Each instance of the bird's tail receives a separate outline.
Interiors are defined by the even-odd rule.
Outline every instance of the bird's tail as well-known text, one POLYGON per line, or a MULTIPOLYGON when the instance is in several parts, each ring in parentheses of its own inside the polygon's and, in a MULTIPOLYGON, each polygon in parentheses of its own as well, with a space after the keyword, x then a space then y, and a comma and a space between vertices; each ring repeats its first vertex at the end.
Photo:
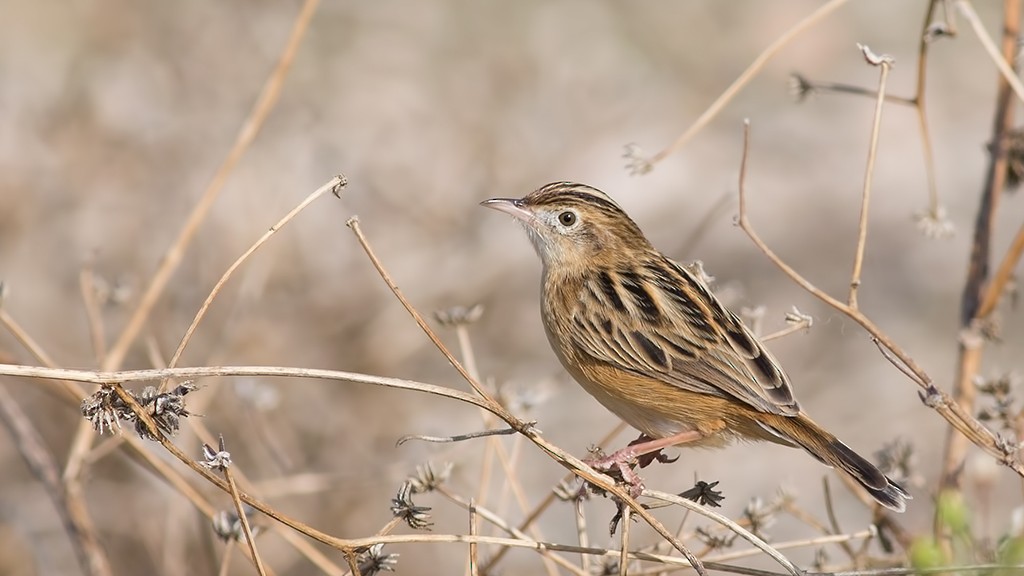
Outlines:
POLYGON ((805 415, 801 414, 794 417, 781 417, 773 428, 828 466, 840 469, 862 485, 878 503, 897 512, 905 512, 906 502, 912 498, 901 486, 884 475, 880 470, 805 415))

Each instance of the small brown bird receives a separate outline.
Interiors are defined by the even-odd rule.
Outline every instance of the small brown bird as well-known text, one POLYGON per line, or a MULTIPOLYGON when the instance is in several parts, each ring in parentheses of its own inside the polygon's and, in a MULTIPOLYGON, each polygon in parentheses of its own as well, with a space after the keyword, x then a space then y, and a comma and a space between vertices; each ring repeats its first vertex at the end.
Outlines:
POLYGON ((699 275, 657 252, 630 217, 603 192, 583 184, 561 182, 549 184, 520 199, 493 198, 481 205, 510 214, 524 226, 543 264, 541 309, 548 340, 563 365, 579 384, 609 410, 642 433, 641 441, 594 463, 605 470, 617 469, 636 492, 643 488, 631 465, 638 457, 656 455, 662 448, 682 444, 720 448, 736 440, 764 440, 800 447, 828 466, 839 468, 861 484, 880 504, 901 513, 910 497, 905 490, 803 413, 793 395, 791 384, 774 357, 736 315, 723 307, 699 275))

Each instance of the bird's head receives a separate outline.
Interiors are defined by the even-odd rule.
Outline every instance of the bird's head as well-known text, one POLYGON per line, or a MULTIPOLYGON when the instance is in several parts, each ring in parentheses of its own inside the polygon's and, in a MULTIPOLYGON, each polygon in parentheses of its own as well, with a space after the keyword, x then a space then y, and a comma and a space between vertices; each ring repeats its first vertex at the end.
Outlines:
POLYGON ((495 198, 484 201, 480 205, 510 214, 525 228, 546 269, 555 269, 570 273, 590 266, 613 253, 620 254, 649 249, 650 245, 638 227, 622 209, 604 193, 587 185, 567 182, 557 182, 545 186, 519 199, 495 198))

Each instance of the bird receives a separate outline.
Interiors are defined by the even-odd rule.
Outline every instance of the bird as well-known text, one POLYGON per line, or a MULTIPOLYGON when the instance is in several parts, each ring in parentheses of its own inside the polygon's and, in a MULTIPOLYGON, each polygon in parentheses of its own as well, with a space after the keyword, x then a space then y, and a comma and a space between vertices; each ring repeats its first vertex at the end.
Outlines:
POLYGON ((591 186, 572 182, 554 182, 520 198, 490 198, 480 205, 511 215, 525 229, 542 264, 541 315, 548 342, 568 374, 602 405, 641 433, 639 440, 609 456, 589 461, 602 471, 619 472, 634 496, 643 492, 642 480, 632 469, 644 457, 668 461, 659 451, 672 446, 724 447, 738 441, 767 441, 803 449, 825 465, 841 470, 862 486, 880 505, 902 513, 911 497, 906 490, 808 416, 796 400, 791 382, 774 356, 740 318, 721 303, 696 267, 680 265, 654 248, 637 225, 610 196, 591 186))

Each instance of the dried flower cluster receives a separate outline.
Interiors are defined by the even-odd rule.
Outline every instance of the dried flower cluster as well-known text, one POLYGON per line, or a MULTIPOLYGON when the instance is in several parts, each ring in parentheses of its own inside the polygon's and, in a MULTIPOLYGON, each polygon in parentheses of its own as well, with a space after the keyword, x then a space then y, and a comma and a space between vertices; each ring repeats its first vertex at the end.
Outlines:
POLYGON ((984 407, 979 411, 978 419, 984 422, 998 423, 1001 430, 1016 433, 1021 426, 1021 422, 1024 418, 1024 411, 1017 407, 1016 399, 1013 393, 1018 386, 1019 376, 1011 372, 1002 374, 993 378, 980 380, 977 385, 980 394, 990 399, 992 404, 984 407))
POLYGON ((693 487, 679 494, 679 496, 709 507, 720 507, 720 502, 725 499, 721 492, 713 489, 719 484, 719 480, 710 483, 702 481, 697 481, 693 487))
POLYGON ((413 484, 407 481, 402 484, 396 497, 392 499, 391 511, 394 517, 402 519, 410 528, 417 530, 429 530, 433 524, 430 520, 430 513, 431 507, 417 506, 413 503, 411 496, 414 491, 413 484))
MULTIPOLYGON (((112 385, 105 385, 81 402, 81 414, 92 423, 94 429, 101 434, 121 429, 121 421, 134 422, 136 431, 140 437, 153 440, 157 437, 151 433, 144 422, 138 418, 127 402, 119 395, 116 387, 112 385)), ((161 432, 174 436, 180 428, 180 419, 190 415, 185 405, 184 396, 198 388, 193 382, 185 382, 172 390, 161 394, 155 386, 147 386, 140 394, 124 389, 153 418, 161 432)))
POLYGON ((201 465, 211 470, 221 471, 227 469, 232 464, 230 452, 226 450, 225 442, 223 436, 219 437, 219 445, 216 449, 207 444, 203 443, 203 448, 204 460, 200 462, 201 465))

